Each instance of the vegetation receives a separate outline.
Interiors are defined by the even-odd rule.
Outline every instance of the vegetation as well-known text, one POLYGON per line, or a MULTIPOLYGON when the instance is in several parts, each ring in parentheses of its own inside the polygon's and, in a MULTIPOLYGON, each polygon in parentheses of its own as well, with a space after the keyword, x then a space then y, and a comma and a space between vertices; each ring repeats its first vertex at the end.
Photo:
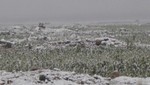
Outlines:
MULTIPOLYGON (((30 49, 24 48, 23 43, 20 45, 16 45, 16 47, 8 49, 0 48, 0 68, 1 70, 14 71, 25 71, 30 70, 34 68, 50 68, 48 69, 58 68, 62 70, 69 71, 74 71, 80 73, 87 73, 92 75, 94 74, 98 74, 104 76, 110 76, 110 73, 114 71, 114 70, 118 70, 122 74, 120 75, 132 76, 145 77, 150 76, 150 50, 149 48, 137 47, 132 43, 139 41, 136 39, 140 39, 142 42, 145 33, 142 30, 142 33, 138 35, 139 34, 135 35, 137 33, 133 33, 136 30, 132 31, 130 32, 132 32, 132 36, 128 37, 124 36, 115 37, 123 40, 127 43, 127 47, 123 47, 101 46, 96 46, 92 48, 80 47, 81 46, 71 47, 61 48, 57 48, 53 50, 49 49, 41 51, 34 51, 30 49)), ((104 27, 102 26, 100 27, 105 28, 108 30, 115 28, 121 28, 119 27, 121 26, 116 26, 113 25, 111 26, 104 27)), ((126 26, 122 26, 121 27, 125 27, 128 29, 130 29, 126 27, 130 27, 132 26, 128 26, 124 25, 126 26)), ((140 27, 138 26, 131 27, 137 29, 136 27, 140 27)), ((150 39, 148 39, 144 41, 149 41, 150 39)))

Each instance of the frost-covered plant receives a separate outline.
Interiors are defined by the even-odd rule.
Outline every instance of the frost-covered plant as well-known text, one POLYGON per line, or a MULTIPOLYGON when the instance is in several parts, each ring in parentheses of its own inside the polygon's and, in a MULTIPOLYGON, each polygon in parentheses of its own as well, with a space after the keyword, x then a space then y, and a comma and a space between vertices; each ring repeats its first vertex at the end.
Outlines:
MULTIPOLYGON (((36 68, 50 68, 48 69, 58 68, 62 70, 73 71, 75 71, 79 73, 88 73, 92 75, 94 74, 98 74, 104 76, 110 76, 110 75, 114 70, 118 70, 121 74, 121 75, 136 76, 141 76, 145 77, 150 76, 150 50, 149 48, 137 47, 133 44, 138 41, 143 40, 143 42, 147 42, 150 41, 149 37, 147 36, 145 37, 146 33, 145 32, 144 34, 142 30, 138 35, 136 31, 137 30, 141 30, 140 27, 144 29, 144 25, 139 27, 135 25, 111 25, 107 26, 100 26, 93 28, 97 30, 104 28, 113 32, 113 34, 118 33, 119 35, 119 32, 110 29, 117 29, 123 27, 129 29, 129 31, 132 36, 117 36, 116 34, 115 38, 125 41, 126 41, 127 45, 127 48, 121 47, 104 46, 98 45, 99 46, 93 45, 90 46, 92 47, 86 47, 86 43, 80 43, 77 45, 73 47, 69 46, 64 48, 56 42, 58 38, 59 39, 63 39, 58 36, 51 36, 56 38, 49 40, 49 38, 46 40, 36 40, 30 41, 26 40, 18 44, 13 45, 13 47, 9 49, 0 48, 0 68, 1 70, 14 71, 25 71, 30 70, 36 68), (43 43, 47 45, 48 47, 47 43, 53 42, 55 41, 56 43, 51 44, 57 47, 53 49, 48 48, 40 51, 38 51, 33 49, 29 49, 25 46, 30 43, 31 43, 33 48, 37 46, 38 45, 44 46, 43 45, 43 43), (131 30, 134 29, 136 30, 131 30)), ((14 36, 5 36, 4 38, 8 39, 15 38, 20 39, 23 37, 28 37, 28 33, 23 35, 25 36, 17 34, 14 36)), ((84 35, 79 29, 79 34, 77 35, 82 35, 82 39, 87 36, 85 35, 84 35)), ((91 37, 96 36, 102 37, 101 36, 93 33, 93 36, 87 35, 91 37)), ((42 33, 36 34, 33 33, 34 36, 38 35, 42 35, 42 33)), ((70 35, 63 35, 64 39, 70 35)), ((89 27, 88 30, 92 30, 89 27)), ((50 36, 46 35, 44 35, 48 37, 50 36)), ((84 27, 84 31, 86 30, 84 27)))

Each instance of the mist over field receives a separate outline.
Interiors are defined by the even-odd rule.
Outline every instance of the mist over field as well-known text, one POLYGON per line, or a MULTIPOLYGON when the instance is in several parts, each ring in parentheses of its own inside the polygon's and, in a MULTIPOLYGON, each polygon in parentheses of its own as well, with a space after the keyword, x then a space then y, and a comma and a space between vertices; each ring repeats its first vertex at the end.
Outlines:
POLYGON ((0 22, 3 23, 10 23, 17 22, 15 23, 26 22, 34 22, 45 21, 64 22, 69 22, 88 21, 112 21, 116 20, 121 21, 126 21, 133 20, 133 21, 137 19, 142 20, 149 20, 150 18, 150 0, 0 0, 0 22))

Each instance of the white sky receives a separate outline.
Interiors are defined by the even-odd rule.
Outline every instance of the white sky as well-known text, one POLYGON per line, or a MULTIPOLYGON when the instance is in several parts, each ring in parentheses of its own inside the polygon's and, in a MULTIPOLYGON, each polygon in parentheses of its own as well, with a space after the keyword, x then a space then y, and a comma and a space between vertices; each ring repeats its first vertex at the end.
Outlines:
POLYGON ((150 0, 0 0, 0 22, 13 22, 19 21, 17 22, 24 21, 30 21, 43 20, 62 21, 81 21, 99 20, 116 20, 141 19, 150 19, 150 0))

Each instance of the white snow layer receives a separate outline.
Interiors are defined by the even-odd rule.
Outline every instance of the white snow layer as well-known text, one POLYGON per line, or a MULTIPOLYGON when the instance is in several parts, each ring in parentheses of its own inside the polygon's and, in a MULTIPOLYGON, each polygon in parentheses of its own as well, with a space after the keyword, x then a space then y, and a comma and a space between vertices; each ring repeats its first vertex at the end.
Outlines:
POLYGON ((78 74, 74 72, 68 72, 57 70, 50 70, 47 69, 43 70, 30 71, 24 72, 12 72, 0 71, 0 85, 150 85, 150 78, 135 78, 123 76, 118 77, 110 80, 109 78, 102 77, 98 75, 91 76, 87 74, 78 74), (45 75, 46 78, 45 81, 38 80, 40 75, 45 75))

